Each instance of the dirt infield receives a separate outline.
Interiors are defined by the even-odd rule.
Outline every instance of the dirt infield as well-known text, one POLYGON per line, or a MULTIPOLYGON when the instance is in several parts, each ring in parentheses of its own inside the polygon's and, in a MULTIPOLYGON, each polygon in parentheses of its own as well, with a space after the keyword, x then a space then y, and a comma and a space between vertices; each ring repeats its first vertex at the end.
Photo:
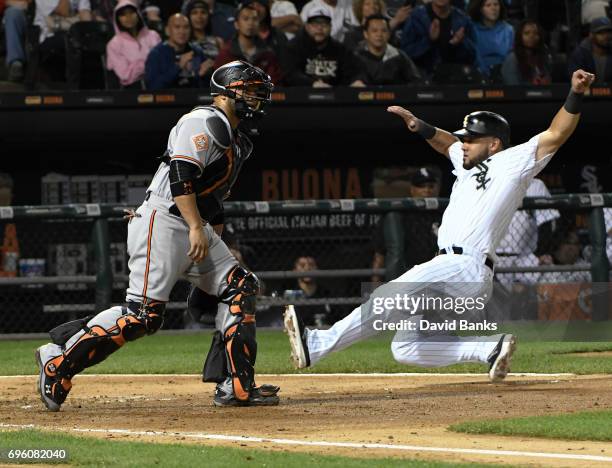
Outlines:
POLYGON ((83 376, 75 377, 72 393, 59 414, 46 412, 34 391, 35 377, 0 377, 0 423, 16 427, 28 424, 61 431, 105 430, 91 434, 99 437, 136 439, 253 447, 282 450, 294 450, 365 457, 396 457, 517 464, 567 466, 595 466, 605 461, 570 459, 561 456, 588 455, 612 458, 612 448, 609 443, 536 439, 521 437, 476 436, 454 433, 446 430, 449 424, 476 419, 493 419, 514 416, 539 415, 597 409, 612 408, 612 376, 510 376, 504 384, 490 384, 480 375, 386 376, 260 376, 257 381, 281 384, 281 406, 268 408, 216 408, 211 405, 212 385, 200 383, 199 376, 83 376), (429 451, 424 448, 490 450, 492 454, 429 451), (377 447, 326 446, 316 442, 349 442, 361 444, 381 444, 377 447), (556 454, 552 457, 504 454, 499 451, 518 451, 556 454), (222 435, 260 437, 268 440, 223 440, 222 435), (112 433, 107 429, 122 429, 128 431, 112 433), (202 434, 217 435, 214 439, 206 438, 202 434), (294 442, 313 443, 307 447, 294 442), (138 431, 157 431, 147 435, 138 431))

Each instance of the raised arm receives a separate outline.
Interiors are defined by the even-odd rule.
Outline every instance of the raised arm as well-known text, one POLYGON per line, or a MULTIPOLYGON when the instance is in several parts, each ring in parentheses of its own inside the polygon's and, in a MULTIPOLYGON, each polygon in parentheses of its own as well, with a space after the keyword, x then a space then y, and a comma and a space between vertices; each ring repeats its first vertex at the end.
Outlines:
POLYGON ((399 106, 391 106, 386 110, 401 117, 410 131, 418 134, 425 138, 432 148, 449 159, 449 147, 459 139, 447 131, 434 127, 413 115, 410 111, 399 106))
POLYGON ((565 103, 555 116, 549 128, 540 134, 536 156, 536 160, 540 160, 547 155, 555 152, 564 144, 574 131, 577 126, 579 120, 582 107, 582 101, 584 94, 589 88, 596 76, 583 70, 577 70, 572 74, 571 85, 571 90, 565 103))

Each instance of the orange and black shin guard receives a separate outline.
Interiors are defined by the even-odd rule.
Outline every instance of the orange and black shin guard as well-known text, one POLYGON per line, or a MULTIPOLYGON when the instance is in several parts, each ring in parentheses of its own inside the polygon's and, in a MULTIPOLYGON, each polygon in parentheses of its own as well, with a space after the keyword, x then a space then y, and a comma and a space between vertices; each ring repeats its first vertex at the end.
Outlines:
POLYGON ((80 330, 67 340, 63 354, 47 363, 44 369, 49 373, 70 379, 81 371, 102 361, 125 344, 126 341, 132 341, 157 330, 161 325, 163 318, 163 312, 151 310, 144 314, 136 315, 127 307, 114 307, 99 314, 91 319, 84 328, 80 330))
POLYGON ((236 399, 244 401, 248 400, 251 391, 255 384, 254 376, 255 372, 254 368, 256 359, 257 350, 257 346, 255 338, 255 326, 254 319, 251 323, 244 320, 232 326, 225 332, 225 345, 228 361, 228 365, 232 380, 234 393, 236 399))
POLYGON ((235 318, 236 322, 228 327, 224 332, 224 340, 227 359, 227 367, 232 379, 235 399, 244 401, 248 400, 250 393, 254 386, 254 369, 257 350, 255 320, 255 310, 256 296, 259 290, 259 281, 253 273, 237 265, 227 275, 227 288, 220 297, 220 302, 228 305, 230 315, 235 318))

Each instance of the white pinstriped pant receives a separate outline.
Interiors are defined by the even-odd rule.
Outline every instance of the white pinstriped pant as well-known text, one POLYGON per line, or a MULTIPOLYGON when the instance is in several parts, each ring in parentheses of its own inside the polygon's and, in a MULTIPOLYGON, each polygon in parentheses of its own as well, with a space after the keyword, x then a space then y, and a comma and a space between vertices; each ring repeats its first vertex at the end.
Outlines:
MULTIPOLYGON (((392 292, 418 296, 429 284, 443 283, 451 286, 454 296, 491 298, 493 272, 481 262, 468 255, 445 254, 435 257, 428 262, 416 266, 391 282, 378 288, 372 296, 385 297, 384 288, 392 288, 392 292)), ((398 331, 393 340, 391 348, 394 357, 399 363, 429 367, 436 367, 465 362, 486 362, 488 357, 497 345, 500 335, 488 336, 461 337, 443 334, 429 335, 413 332, 398 331)), ((355 343, 379 333, 371 325, 374 320, 389 320, 392 311, 386 310, 381 314, 374 314, 370 301, 353 310, 348 316, 337 322, 329 330, 307 330, 307 344, 312 365, 330 353, 341 350, 355 343)), ((412 320, 419 320, 421 316, 414 315, 412 320)))

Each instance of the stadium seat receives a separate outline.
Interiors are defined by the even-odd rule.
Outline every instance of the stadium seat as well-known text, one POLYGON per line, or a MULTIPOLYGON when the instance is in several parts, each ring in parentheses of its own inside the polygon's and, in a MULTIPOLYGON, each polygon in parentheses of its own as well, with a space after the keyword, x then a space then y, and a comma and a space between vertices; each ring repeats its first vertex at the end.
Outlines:
POLYGON ((106 64, 106 54, 103 54, 101 57, 102 68, 104 73, 104 89, 108 90, 112 90, 121 89, 121 86, 118 78, 112 70, 108 70, 106 64))
POLYGON ((106 87, 105 69, 102 58, 105 54, 107 42, 112 38, 113 34, 112 26, 108 23, 96 21, 88 21, 86 22, 78 22, 71 26, 67 34, 67 48, 80 57, 80 66, 78 70, 68 74, 68 83, 70 88, 75 89, 98 89, 106 87))
POLYGON ((33 89, 38 82, 40 73, 39 74, 40 59, 39 42, 40 30, 39 26, 37 26, 30 24, 26 30, 25 49, 27 66, 24 81, 25 87, 28 89, 33 89))

